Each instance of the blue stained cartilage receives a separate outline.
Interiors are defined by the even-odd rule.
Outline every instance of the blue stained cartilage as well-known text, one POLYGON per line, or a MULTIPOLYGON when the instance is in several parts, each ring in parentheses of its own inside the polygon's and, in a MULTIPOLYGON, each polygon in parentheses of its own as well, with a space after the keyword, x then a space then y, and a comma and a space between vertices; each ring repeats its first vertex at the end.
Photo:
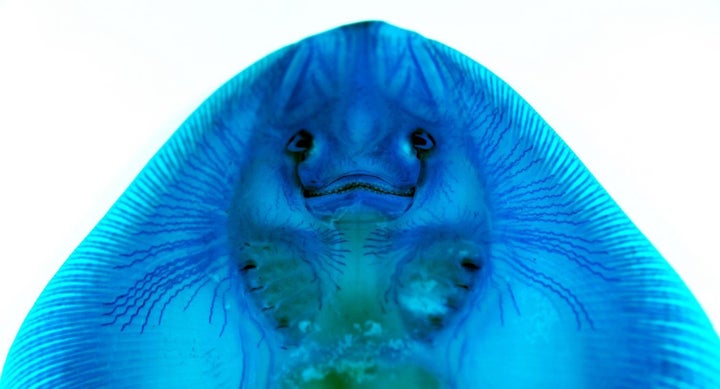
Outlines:
POLYGON ((720 340, 689 290, 564 143, 513 90, 480 65, 441 44, 383 23, 368 21, 331 30, 278 51, 235 77, 206 101, 169 140, 53 278, 28 315, 10 351, 0 381, 1 388, 58 387, 279 387, 290 388, 329 387, 720 387, 720 340))

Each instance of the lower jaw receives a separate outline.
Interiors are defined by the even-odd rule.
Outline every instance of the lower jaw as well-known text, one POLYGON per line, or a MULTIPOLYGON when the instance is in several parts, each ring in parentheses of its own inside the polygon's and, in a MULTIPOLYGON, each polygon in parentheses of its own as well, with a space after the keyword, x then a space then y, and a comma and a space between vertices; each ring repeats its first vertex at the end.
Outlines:
POLYGON ((413 198, 408 196, 399 196, 379 193, 367 190, 354 190, 349 192, 306 198, 306 206, 309 212, 319 219, 343 222, 378 222, 396 219, 404 214, 412 206, 413 198))

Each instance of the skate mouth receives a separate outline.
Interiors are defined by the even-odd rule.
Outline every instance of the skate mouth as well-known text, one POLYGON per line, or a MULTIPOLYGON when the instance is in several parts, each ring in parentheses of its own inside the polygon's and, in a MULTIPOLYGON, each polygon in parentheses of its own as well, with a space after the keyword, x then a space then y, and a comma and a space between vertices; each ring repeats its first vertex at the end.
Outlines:
POLYGON ((342 176, 323 186, 317 187, 303 187, 303 195, 305 199, 307 209, 313 214, 321 218, 341 217, 359 220, 394 219, 404 214, 412 204, 415 193, 415 186, 394 185, 382 178, 374 175, 364 174, 351 174, 342 176))
POLYGON ((356 190, 363 190, 373 192, 380 195, 388 195, 413 198, 416 188, 412 187, 399 188, 376 176, 364 174, 353 174, 343 176, 320 188, 308 188, 304 189, 303 194, 306 199, 316 197, 337 195, 356 190))

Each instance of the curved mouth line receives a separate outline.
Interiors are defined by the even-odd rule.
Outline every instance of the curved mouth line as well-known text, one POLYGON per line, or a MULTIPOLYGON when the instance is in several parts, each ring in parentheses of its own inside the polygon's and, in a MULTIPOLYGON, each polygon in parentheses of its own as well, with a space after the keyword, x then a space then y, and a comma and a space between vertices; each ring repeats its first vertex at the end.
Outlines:
POLYGON ((342 193, 354 190, 368 190, 376 193, 406 197, 413 197, 415 189, 414 187, 404 190, 394 190, 363 182, 352 182, 336 188, 323 190, 310 190, 306 189, 303 191, 304 197, 309 198, 342 193))

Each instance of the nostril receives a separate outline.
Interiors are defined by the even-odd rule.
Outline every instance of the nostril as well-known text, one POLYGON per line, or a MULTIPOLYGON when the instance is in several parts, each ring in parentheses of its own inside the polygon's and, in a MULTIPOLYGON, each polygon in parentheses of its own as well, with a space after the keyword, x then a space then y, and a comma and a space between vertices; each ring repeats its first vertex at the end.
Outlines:
POLYGON ((435 145, 435 141, 432 136, 426 131, 421 128, 419 128, 410 135, 410 140, 414 148, 421 150, 428 150, 432 149, 435 145))
POLYGON ((428 132, 421 128, 417 128, 411 135, 411 143, 414 148, 418 151, 427 152, 435 146, 435 142, 432 136, 428 132))
POLYGON ((313 138, 311 134, 306 130, 302 129, 292 136, 289 141, 287 145, 287 150, 294 153, 300 153, 308 151, 312 147, 313 143, 313 138))

